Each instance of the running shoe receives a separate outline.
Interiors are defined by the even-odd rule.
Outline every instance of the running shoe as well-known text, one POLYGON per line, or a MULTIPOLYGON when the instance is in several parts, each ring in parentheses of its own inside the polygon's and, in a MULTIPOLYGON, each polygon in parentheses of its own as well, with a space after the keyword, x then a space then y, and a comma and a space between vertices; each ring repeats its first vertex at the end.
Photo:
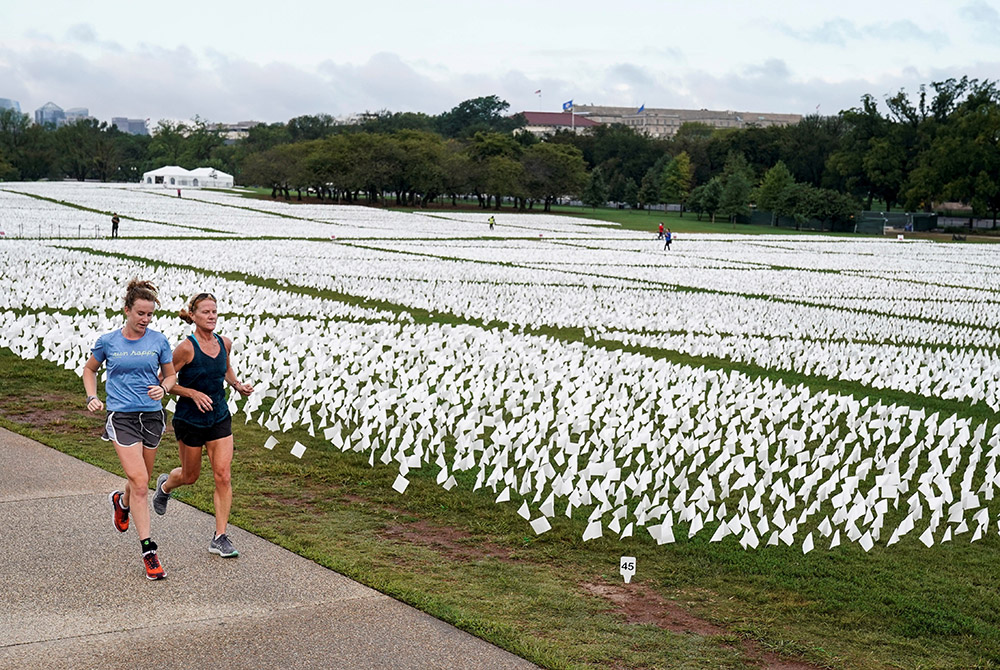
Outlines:
POLYGON ((147 579, 154 580, 164 579, 166 577, 165 572, 157 557, 156 549, 145 552, 142 556, 147 579))
POLYGON ((226 534, 222 534, 212 540, 209 548, 209 552, 220 556, 224 558, 230 558, 239 556, 239 553, 228 538, 226 534))
POLYGON ((127 531, 129 527, 129 508, 122 508, 121 503, 122 491, 116 490, 109 494, 109 500, 113 508, 113 522, 115 527, 118 531, 123 533, 127 531))
POLYGON ((155 512, 159 515, 164 515, 166 510, 167 503, 170 498, 170 494, 163 491, 162 487, 168 478, 168 473, 162 473, 157 480, 157 485, 152 500, 152 505, 155 512))

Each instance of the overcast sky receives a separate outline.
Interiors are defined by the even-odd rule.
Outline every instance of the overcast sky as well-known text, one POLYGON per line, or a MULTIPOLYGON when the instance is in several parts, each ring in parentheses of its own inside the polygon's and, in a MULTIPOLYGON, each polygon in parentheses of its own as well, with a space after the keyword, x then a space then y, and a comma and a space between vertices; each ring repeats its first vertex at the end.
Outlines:
POLYGON ((808 114, 831 114, 856 105, 865 92, 880 99, 903 88, 915 95, 920 84, 964 75, 991 80, 1000 77, 1000 0, 763 1, 585 0, 564 1, 384 0, 369 2, 198 2, 163 4, 68 0, 0 0, 0 97, 13 98, 29 113, 50 100, 64 108, 87 107, 99 120, 119 116, 180 119, 284 121, 302 114, 327 113, 337 116, 380 109, 440 113, 469 98, 495 94, 508 101, 512 110, 558 111, 567 99, 580 104, 717 109, 808 114))

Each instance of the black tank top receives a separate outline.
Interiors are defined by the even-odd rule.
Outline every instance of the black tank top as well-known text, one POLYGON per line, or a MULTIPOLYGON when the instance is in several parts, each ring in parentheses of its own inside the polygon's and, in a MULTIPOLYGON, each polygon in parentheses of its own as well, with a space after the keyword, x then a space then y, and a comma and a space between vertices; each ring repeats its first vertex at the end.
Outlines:
POLYGON ((181 386, 199 391, 207 395, 212 399, 213 407, 208 413, 200 411, 194 401, 185 397, 178 398, 175 409, 175 418, 191 425, 202 427, 209 427, 225 419, 230 414, 226 400, 224 381, 228 365, 226 348, 221 337, 213 333, 219 344, 220 350, 218 355, 213 358, 206 355, 201 349, 194 335, 188 336, 194 347, 194 359, 180 370, 177 383, 181 386))

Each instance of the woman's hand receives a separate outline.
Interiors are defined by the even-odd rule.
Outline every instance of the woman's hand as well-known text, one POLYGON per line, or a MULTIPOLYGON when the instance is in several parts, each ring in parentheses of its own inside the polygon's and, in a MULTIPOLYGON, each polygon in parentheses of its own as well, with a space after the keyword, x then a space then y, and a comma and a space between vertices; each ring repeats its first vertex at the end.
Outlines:
POLYGON ((213 407, 212 399, 207 395, 198 391, 192 391, 189 397, 195 404, 199 411, 206 413, 212 411, 213 407))
POLYGON ((238 382, 233 384, 233 388, 243 396, 246 397, 253 393, 254 390, 252 385, 238 382))

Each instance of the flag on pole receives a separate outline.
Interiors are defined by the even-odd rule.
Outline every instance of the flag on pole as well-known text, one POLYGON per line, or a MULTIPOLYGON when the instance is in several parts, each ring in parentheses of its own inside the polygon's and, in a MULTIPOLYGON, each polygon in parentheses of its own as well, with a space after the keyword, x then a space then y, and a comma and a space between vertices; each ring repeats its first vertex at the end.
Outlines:
POLYGON ((573 107, 573 101, 571 98, 571 100, 564 102, 562 106, 563 111, 568 111, 572 109, 573 107))
POLYGON ((641 113, 644 111, 645 107, 644 102, 638 109, 636 113, 637 114, 641 113))

